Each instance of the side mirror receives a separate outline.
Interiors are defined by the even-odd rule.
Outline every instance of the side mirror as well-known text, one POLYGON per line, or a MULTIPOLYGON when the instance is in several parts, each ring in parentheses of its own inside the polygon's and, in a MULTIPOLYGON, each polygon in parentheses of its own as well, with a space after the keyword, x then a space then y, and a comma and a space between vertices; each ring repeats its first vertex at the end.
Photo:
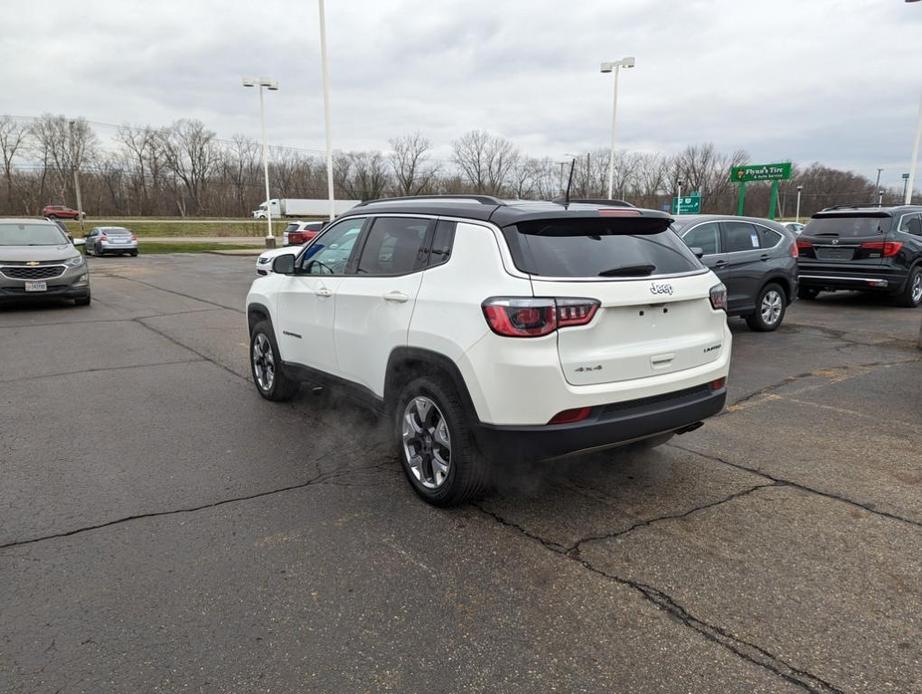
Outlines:
POLYGON ((288 253, 286 253, 276 257, 273 261, 272 268, 273 273, 286 275, 290 275, 294 274, 295 268, 295 255, 288 253))
POLYGON ((700 260, 705 254, 703 248, 699 247, 690 247, 690 251, 700 260))
POLYGON ((81 238, 77 239, 71 238, 73 245, 78 247, 81 246, 85 246, 86 244, 86 240, 85 238, 81 238))

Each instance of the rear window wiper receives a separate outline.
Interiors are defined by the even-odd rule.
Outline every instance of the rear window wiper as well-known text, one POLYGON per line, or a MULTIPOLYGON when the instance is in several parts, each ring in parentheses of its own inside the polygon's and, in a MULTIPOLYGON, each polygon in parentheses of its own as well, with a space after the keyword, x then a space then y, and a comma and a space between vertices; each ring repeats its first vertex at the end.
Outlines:
POLYGON ((598 276, 606 277, 621 276, 646 276, 652 274, 655 270, 657 266, 650 264, 640 264, 636 265, 627 265, 606 270, 598 273, 598 276))

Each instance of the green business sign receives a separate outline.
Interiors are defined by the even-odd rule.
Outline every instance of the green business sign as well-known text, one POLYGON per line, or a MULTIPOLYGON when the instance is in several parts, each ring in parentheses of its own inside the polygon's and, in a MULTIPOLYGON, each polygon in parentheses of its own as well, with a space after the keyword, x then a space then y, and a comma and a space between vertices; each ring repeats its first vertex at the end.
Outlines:
POLYGON ((677 197, 672 197, 672 214, 696 214, 700 213, 701 205, 701 198, 700 193, 694 193, 687 196, 677 197))
POLYGON ((766 181, 787 180, 791 178, 792 165, 789 161, 784 163, 766 164, 754 164, 731 167, 729 181, 736 183, 742 183, 758 181, 766 181))

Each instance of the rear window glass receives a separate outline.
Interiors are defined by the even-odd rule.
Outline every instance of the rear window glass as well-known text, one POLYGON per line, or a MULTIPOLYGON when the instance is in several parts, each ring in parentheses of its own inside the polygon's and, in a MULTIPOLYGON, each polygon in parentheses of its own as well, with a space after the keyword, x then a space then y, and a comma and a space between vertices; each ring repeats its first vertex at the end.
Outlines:
POLYGON ((892 221, 890 217, 837 216, 833 217, 814 218, 807 224, 802 233, 806 235, 818 236, 857 237, 863 237, 884 234, 889 230, 892 221))
POLYGON ((298 231, 299 227, 299 224, 295 223, 289 223, 285 229, 285 232, 289 232, 298 231))
POLYGON ((752 251, 760 248, 760 242, 758 232, 754 225, 744 222, 728 222, 722 222, 725 233, 725 242, 724 252, 729 252, 752 251))
POLYGON ((550 277, 625 277, 680 273, 701 269, 701 265, 682 240, 663 223, 669 220, 647 218, 631 219, 618 218, 614 219, 558 219, 523 222, 503 228, 516 268, 531 274, 550 277))
POLYGON ((128 229, 122 228, 106 228, 103 232, 107 235, 117 236, 122 235, 130 235, 131 233, 128 229))

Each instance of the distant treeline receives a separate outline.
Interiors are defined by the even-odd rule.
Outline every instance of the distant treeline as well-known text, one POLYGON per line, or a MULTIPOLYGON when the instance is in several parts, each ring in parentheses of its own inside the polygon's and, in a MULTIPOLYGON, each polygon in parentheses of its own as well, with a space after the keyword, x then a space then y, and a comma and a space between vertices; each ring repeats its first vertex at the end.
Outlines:
MULTIPOLYGON (((47 114, 32 120, 0 115, 0 146, 4 178, 0 196, 0 215, 36 215, 48 202, 76 206, 74 172, 78 170, 84 210, 91 216, 246 216, 265 198, 259 143, 241 134, 222 141, 199 120, 180 120, 167 127, 120 126, 111 146, 103 147, 90 122, 47 114)), ((418 132, 390 139, 388 151, 352 151, 335 153, 334 183, 337 196, 355 200, 397 195, 443 193, 477 193, 524 199, 552 199, 560 196, 570 167, 559 160, 529 156, 508 139, 475 129, 454 140, 450 160, 436 161, 430 141, 418 132)), ((668 205, 681 180, 683 193, 701 192, 703 212, 735 213, 738 189, 728 181, 729 167, 750 161, 746 151, 724 153, 707 143, 688 146, 678 154, 616 152, 614 195, 639 206, 660 209, 668 205)), ((803 185, 801 216, 834 204, 877 201, 873 182, 863 176, 814 163, 805 167, 794 165, 794 178, 781 184, 778 215, 793 216, 797 185, 803 185)), ((272 197, 326 198, 326 166, 321 157, 290 148, 273 147, 269 168, 272 197)), ((609 150, 599 149, 576 155, 571 197, 603 197, 607 194, 609 150)), ((764 217, 769 207, 769 184, 748 184, 745 213, 764 217)), ((901 191, 891 190, 885 196, 894 202, 901 191)))

